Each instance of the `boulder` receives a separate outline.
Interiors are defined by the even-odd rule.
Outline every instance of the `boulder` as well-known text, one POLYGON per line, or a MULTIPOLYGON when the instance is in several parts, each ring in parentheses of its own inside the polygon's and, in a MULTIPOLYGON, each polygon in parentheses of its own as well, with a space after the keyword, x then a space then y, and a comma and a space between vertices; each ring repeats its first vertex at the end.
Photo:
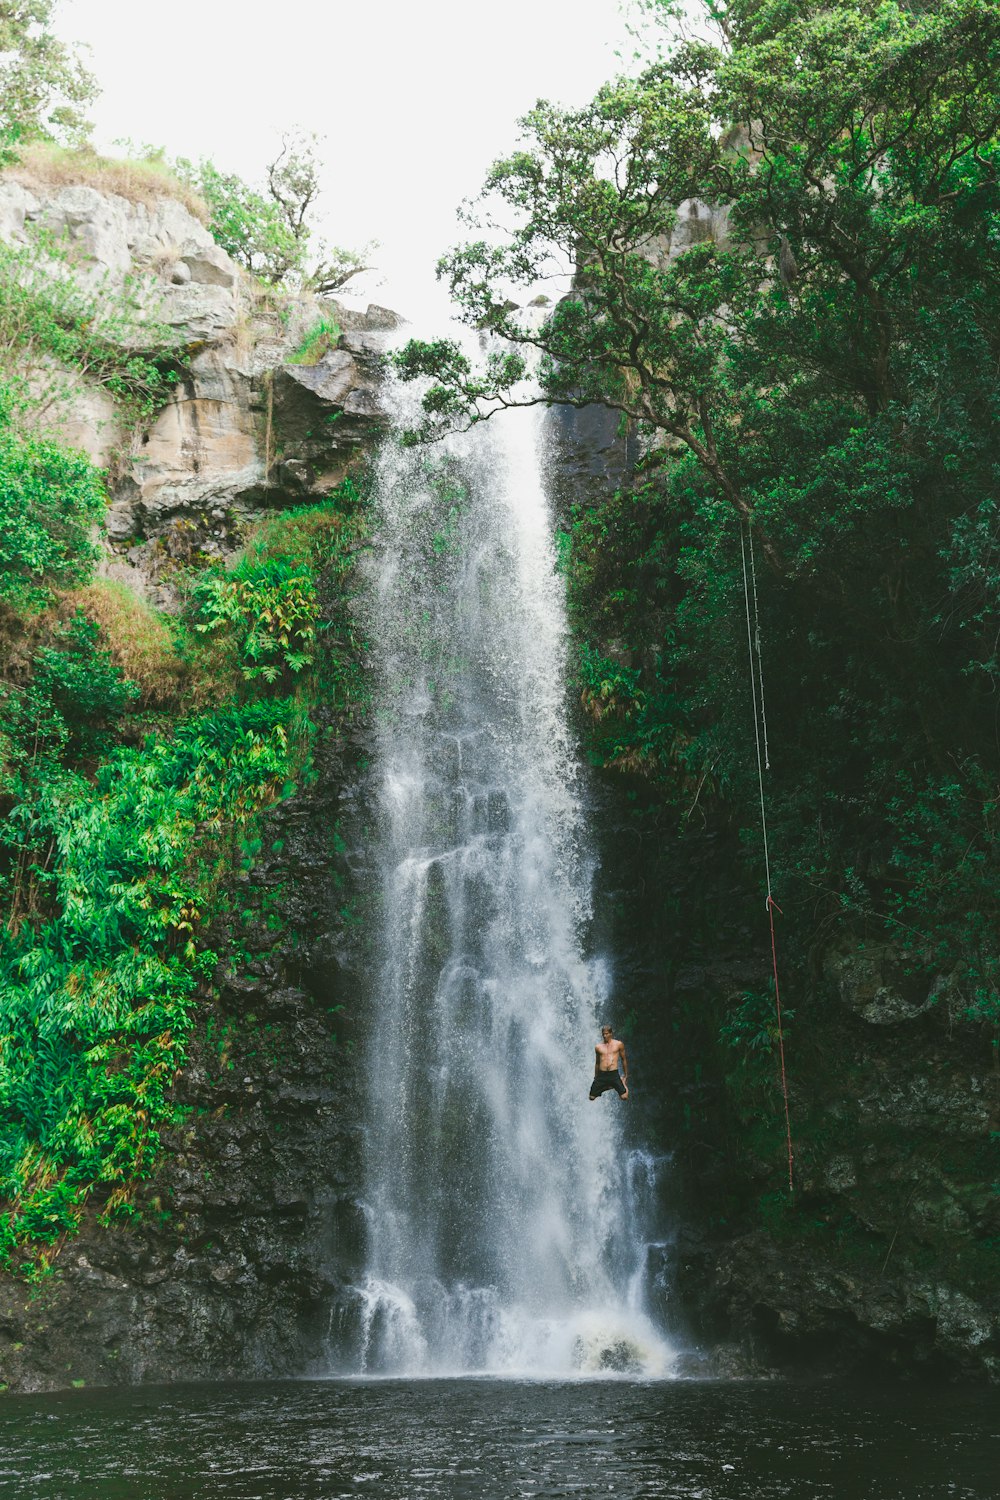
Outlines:
POLYGON ((228 255, 215 242, 207 245, 190 238, 183 247, 179 262, 187 268, 190 281, 201 285, 222 287, 232 291, 238 285, 239 269, 228 255))
POLYGON ((8 181, 0 182, 0 239, 7 242, 23 240, 26 221, 34 218, 39 209, 39 201, 35 195, 19 183, 8 181))

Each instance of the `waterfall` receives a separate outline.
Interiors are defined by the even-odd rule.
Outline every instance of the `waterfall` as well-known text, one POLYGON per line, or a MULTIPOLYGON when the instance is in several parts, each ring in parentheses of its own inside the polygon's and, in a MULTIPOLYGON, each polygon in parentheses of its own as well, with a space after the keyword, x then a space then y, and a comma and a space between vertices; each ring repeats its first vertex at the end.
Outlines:
MULTIPOLYGON (((374 693, 378 939, 362 1078, 368 1112, 363 1192, 368 1228, 367 1269, 340 1321, 349 1367, 363 1374, 665 1372, 670 1353, 643 1311, 639 1272, 646 1256, 621 1138, 623 1104, 612 1093, 591 1104, 587 1094, 610 984, 606 964, 584 955, 593 865, 582 805, 579 763, 565 708, 567 625, 544 484, 542 407, 510 412, 429 450, 386 442, 377 474, 378 540, 368 626, 377 675, 374 693)), ((405 389, 388 393, 402 422, 414 396, 405 389)))

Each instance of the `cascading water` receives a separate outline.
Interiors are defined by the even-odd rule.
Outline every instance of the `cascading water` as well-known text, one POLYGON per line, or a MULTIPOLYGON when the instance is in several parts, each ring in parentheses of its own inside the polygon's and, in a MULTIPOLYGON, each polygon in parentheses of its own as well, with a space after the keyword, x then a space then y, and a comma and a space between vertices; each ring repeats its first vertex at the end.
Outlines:
MULTIPOLYGON (((619 1103, 612 1094, 592 1104, 587 1093, 609 979, 602 964, 583 956, 592 866, 581 808, 577 760, 565 713, 566 623, 543 482, 541 408, 512 412, 429 451, 386 443, 377 480, 380 538, 369 627, 379 675, 376 691, 380 954, 363 1077, 369 1111, 364 1193, 368 1223, 367 1274, 342 1322, 355 1371, 408 1374, 480 1371, 563 1375, 591 1371, 666 1372, 671 1354, 642 1310, 642 1231, 621 1153, 619 1103)), ((411 391, 389 392, 400 422, 414 411, 411 391)))

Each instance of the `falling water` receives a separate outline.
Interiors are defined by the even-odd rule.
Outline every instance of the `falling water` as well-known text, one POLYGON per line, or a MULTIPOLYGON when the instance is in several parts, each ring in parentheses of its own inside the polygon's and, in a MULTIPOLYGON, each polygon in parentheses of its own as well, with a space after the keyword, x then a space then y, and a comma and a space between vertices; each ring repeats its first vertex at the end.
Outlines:
MULTIPOLYGON (((365 1191, 368 1232, 367 1274, 343 1320, 355 1370, 372 1373, 664 1373, 671 1357, 642 1308, 642 1230, 622 1154, 620 1104, 612 1093, 593 1104, 586 1097, 609 984, 605 965, 583 954, 593 868, 581 802, 580 774, 565 706, 566 620, 543 479, 541 408, 512 412, 434 450, 385 446, 377 482, 380 536, 370 626, 379 677, 376 689, 380 952, 364 1075, 369 1107, 365 1191)), ((403 422, 412 392, 392 392, 403 422)))

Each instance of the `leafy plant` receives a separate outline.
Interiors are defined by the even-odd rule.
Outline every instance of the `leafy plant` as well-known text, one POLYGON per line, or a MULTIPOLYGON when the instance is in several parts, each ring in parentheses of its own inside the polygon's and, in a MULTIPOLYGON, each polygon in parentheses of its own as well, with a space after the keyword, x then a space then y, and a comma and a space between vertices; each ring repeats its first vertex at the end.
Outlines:
POLYGON ((0 1193, 10 1205, 0 1219, 0 1243, 7 1260, 23 1242, 50 1242, 73 1229, 90 1194, 98 1187, 119 1207, 154 1164, 160 1128, 174 1117, 170 1096, 174 1075, 183 1061, 196 991, 213 969, 215 956, 197 940, 226 841, 281 792, 297 762, 297 739, 304 730, 288 703, 280 701, 219 710, 179 725, 172 738, 153 735, 141 749, 123 747, 111 755, 92 782, 53 765, 30 800, 14 809, 27 845, 46 850, 50 915, 5 932, 0 950, 0 1193))
POLYGON ((257 562, 241 561, 231 573, 223 577, 212 575, 201 579, 194 590, 200 617, 195 629, 204 633, 235 626, 244 677, 273 683, 286 671, 296 675, 312 662, 319 613, 313 576, 308 568, 281 558, 273 558, 257 562))
POLYGON ((105 509, 105 498, 100 475, 83 454, 71 453, 42 438, 18 429, 12 418, 19 405, 19 392, 0 383, 0 600, 9 605, 35 610, 50 601, 52 588, 80 582, 87 577, 98 554, 90 533, 105 509))

